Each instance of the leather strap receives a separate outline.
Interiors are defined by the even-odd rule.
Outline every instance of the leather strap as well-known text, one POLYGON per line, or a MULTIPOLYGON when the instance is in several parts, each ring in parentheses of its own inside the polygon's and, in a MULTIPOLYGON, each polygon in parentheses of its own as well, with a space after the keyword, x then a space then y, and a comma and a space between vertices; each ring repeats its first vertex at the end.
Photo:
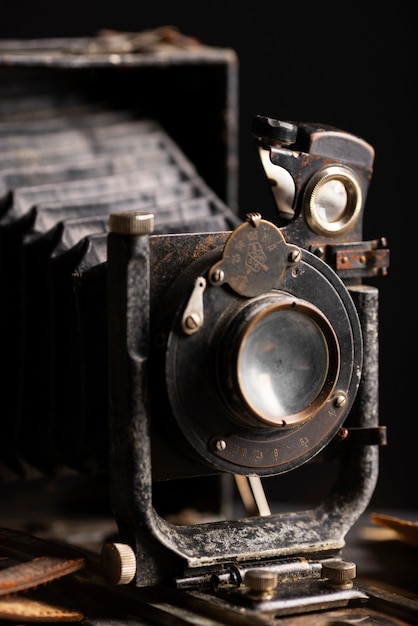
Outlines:
POLYGON ((32 588, 42 584, 48 583, 61 577, 77 571, 84 567, 84 558, 74 559, 66 559, 54 557, 38 557, 30 561, 9 566, 0 571, 0 596, 1 596, 32 588))
POLYGON ((82 620, 84 616, 81 612, 52 604, 32 599, 25 596, 13 595, 12 596, 0 598, 0 619, 15 622, 20 622, 24 620, 28 622, 77 622, 82 620))
POLYGON ((39 622, 73 622, 82 620, 84 615, 79 611, 36 598, 30 597, 30 594, 21 595, 17 592, 32 590, 41 585, 52 582, 82 569, 86 564, 86 558, 81 552, 69 546, 65 546, 42 539, 23 532, 5 528, 0 528, 0 618, 13 622, 21 620, 39 622))

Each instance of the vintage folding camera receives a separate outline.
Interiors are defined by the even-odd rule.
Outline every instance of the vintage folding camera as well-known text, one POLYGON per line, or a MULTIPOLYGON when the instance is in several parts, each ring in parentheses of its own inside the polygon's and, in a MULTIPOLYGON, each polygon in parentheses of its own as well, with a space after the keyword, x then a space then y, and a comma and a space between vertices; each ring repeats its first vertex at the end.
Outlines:
POLYGON ((346 535, 368 505, 378 477, 379 446, 386 444, 386 431, 378 420, 378 288, 366 283, 387 272, 390 256, 384 238, 363 241, 363 214, 374 161, 374 149, 362 139, 332 127, 255 116, 251 133, 278 210, 274 218, 265 219, 262 206, 241 218, 213 191, 157 118, 120 107, 116 110, 89 102, 60 102, 48 119, 34 119, 35 98, 31 95, 17 124, 6 110, 0 123, 2 210, 0 221, 2 307, 1 320, 5 388, 19 392, 6 394, 8 438, 0 462, 17 472, 29 466, 51 475, 64 465, 81 473, 106 474, 118 535, 103 543, 100 566, 108 584, 131 591, 145 609, 144 618, 158 605, 153 624, 185 611, 222 624, 305 623, 317 614, 327 624, 386 619, 395 625, 415 614, 412 601, 390 598, 356 582, 356 565, 343 559, 346 535), (280 499, 284 482, 296 478, 313 491, 312 476, 318 470, 326 473, 331 485, 315 505, 272 511, 264 494, 269 491, 280 499), (230 485, 253 499, 243 513, 235 508, 230 485), (212 519, 199 518, 201 501, 211 509, 212 519), (184 510, 195 513, 187 520, 184 510))
POLYGON ((362 222, 365 199, 372 172, 373 148, 358 138, 324 125, 285 122, 257 115, 252 132, 278 207, 276 224, 254 211, 233 232, 153 235, 153 214, 128 212, 111 215, 108 242, 107 277, 110 381, 110 468, 112 499, 121 541, 103 546, 102 559, 109 577, 116 583, 133 582, 140 587, 175 581, 178 587, 205 589, 226 606, 272 617, 364 604, 367 594, 353 584, 355 565, 340 559, 345 535, 367 506, 378 478, 378 447, 386 442, 385 428, 378 423, 378 290, 362 281, 386 274, 389 258, 385 240, 362 241, 362 222), (154 508, 153 491, 156 483, 222 473, 252 482, 288 474, 318 462, 324 466, 337 460, 333 486, 322 502, 311 509, 193 524, 174 524, 164 519, 154 508))

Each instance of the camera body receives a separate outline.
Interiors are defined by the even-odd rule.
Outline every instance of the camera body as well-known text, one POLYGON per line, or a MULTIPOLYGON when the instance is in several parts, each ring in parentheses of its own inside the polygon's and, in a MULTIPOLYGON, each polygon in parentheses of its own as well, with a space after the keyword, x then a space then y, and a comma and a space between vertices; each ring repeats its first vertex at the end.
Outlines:
POLYGON ((49 89, 65 83, 64 95, 54 96, 53 115, 26 123, 26 103, 39 105, 39 99, 17 86, 18 119, 0 128, 2 150, 0 214, 0 281, 5 297, 0 308, 6 412, 0 462, 18 473, 29 466, 54 477, 62 467, 106 478, 112 513, 119 529, 117 539, 103 543, 100 570, 111 585, 128 585, 144 603, 188 603, 191 595, 171 596, 168 590, 193 591, 193 600, 203 602, 202 615, 217 613, 217 622, 270 615, 274 618, 369 602, 370 593, 353 584, 355 565, 341 560, 346 535, 368 505, 378 478, 379 446, 386 444, 386 432, 378 418, 378 289, 364 282, 386 274, 390 256, 384 239, 363 241, 363 220, 366 197, 373 170, 374 149, 360 138, 331 127, 256 116, 251 133, 278 211, 273 219, 264 220, 262 206, 240 219, 233 185, 236 177, 236 59, 232 52, 199 47, 169 28, 153 33, 117 35, 65 42, 31 42, 23 53, 20 41, 1 44, 0 65, 7 74, 10 68, 34 88, 38 71, 49 89), (316 466, 332 476, 331 487, 316 505, 273 511, 269 509, 223 515, 224 487, 248 485, 262 493, 262 481, 289 479, 301 472, 316 466), (215 514, 210 521, 169 519, 167 500, 194 504, 215 487, 215 514), (93 88, 107 103, 87 101, 67 101, 68 94, 93 88), (141 75, 142 100, 131 110, 132 71, 141 75), (208 140, 203 151, 193 131, 205 119, 208 140), (198 170, 179 148, 179 142, 199 161, 198 170), (180 94, 171 107, 166 107, 166 92, 180 94), (109 79, 115 86, 108 111, 109 79), (9 166, 18 152, 22 160, 9 166))
POLYGON ((232 232, 165 235, 152 235, 152 214, 128 214, 111 215, 108 242, 108 319, 110 379, 110 469, 112 500, 122 539, 135 553, 134 581, 139 587, 173 579, 208 579, 229 567, 273 564, 286 558, 330 558, 340 554, 346 533, 369 503, 378 475, 378 446, 385 443, 385 429, 378 425, 378 367, 377 288, 363 285, 363 278, 386 273, 389 257, 384 241, 362 242, 362 216, 373 160, 372 147, 346 133, 322 126, 288 123, 257 116, 252 130, 276 198, 281 192, 288 199, 284 207, 278 202, 280 227, 254 212, 232 232), (330 493, 312 510, 184 526, 167 522, 153 508, 153 486, 156 482, 221 473, 257 478, 285 474, 309 462, 327 459, 340 457, 340 469, 330 493), (289 189, 279 190, 281 171, 276 178, 274 169, 286 171, 292 180, 293 198, 289 201, 289 189))

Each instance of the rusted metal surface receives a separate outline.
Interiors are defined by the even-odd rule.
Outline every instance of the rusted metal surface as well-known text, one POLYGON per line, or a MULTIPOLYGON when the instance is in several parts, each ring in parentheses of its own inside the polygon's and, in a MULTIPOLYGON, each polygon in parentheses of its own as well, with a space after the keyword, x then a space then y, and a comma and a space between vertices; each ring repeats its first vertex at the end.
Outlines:
POLYGON ((369 277, 378 276, 383 276, 387 274, 390 260, 390 252, 387 247, 385 239, 347 245, 333 246, 329 246, 328 257, 331 264, 343 280, 355 276, 369 277))

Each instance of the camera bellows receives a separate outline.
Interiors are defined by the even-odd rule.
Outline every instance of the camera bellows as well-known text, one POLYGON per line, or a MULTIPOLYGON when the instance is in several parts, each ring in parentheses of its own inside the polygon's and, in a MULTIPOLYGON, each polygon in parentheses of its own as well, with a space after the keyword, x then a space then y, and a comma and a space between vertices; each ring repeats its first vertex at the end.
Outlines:
POLYGON ((111 107, 88 99, 53 95, 45 96, 42 107, 35 93, 21 93, 19 116, 3 102, 0 118, 0 283, 3 296, 0 308, 2 367, 4 422, 0 458, 6 468, 21 472, 21 460, 42 471, 53 472, 62 464, 82 470, 93 471, 106 464, 107 378, 105 290, 106 243, 111 212, 110 228, 116 232, 137 234, 142 232, 169 233, 230 230, 239 223, 238 218, 207 185, 179 147, 156 120, 141 118, 131 110, 111 107))

